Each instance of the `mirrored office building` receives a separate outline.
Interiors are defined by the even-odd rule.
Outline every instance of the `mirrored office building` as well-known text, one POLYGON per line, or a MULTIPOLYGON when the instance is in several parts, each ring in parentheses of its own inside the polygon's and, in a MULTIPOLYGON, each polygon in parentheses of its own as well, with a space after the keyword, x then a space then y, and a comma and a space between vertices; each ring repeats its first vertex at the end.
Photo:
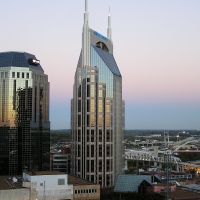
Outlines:
POLYGON ((122 77, 113 55, 113 48, 111 26, 111 15, 108 16, 108 22, 107 37, 89 28, 88 9, 88 2, 86 0, 85 5, 84 22, 82 38, 82 48, 78 64, 75 75, 73 92, 71 121, 73 140, 72 170, 75 175, 83 179, 93 182, 98 183, 103 187, 112 187, 118 174, 122 174, 123 164, 123 148, 122 143, 123 139, 124 117, 124 105, 122 99, 122 77))
POLYGON ((49 110, 49 87, 48 76, 44 74, 44 72, 40 64, 39 60, 37 60, 35 56, 27 53, 15 52, 4 52, 0 54, 0 175, 13 175, 20 174, 24 171, 41 170, 49 169, 50 133, 49 110))

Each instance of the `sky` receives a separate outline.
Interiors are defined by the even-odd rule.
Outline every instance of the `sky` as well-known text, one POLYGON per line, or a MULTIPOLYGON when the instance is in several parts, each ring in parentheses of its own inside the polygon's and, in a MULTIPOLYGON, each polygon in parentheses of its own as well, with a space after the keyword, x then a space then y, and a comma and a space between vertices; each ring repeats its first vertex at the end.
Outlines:
MULTIPOLYGON (((90 27, 105 35, 106 34, 108 9, 111 5, 114 52, 115 57, 123 77, 123 98, 126 104, 126 129, 200 129, 200 19, 200 0, 122 0, 89 0, 90 21, 89 19, 90 27)), ((84 4, 84 0, 8 0, 0 0, 0 6, 1 10, 0 15, 0 52, 9 51, 21 51, 35 54, 40 61, 46 74, 48 74, 50 83, 50 117, 52 129, 61 129, 70 128, 70 101, 72 94, 74 76, 81 47, 81 42, 84 4)))

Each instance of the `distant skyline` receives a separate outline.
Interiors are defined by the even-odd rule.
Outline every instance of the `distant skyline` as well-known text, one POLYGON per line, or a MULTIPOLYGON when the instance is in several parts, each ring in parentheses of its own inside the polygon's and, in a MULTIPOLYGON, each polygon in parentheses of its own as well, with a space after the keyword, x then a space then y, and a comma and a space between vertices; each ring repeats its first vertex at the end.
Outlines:
MULTIPOLYGON (((123 97, 126 103, 126 129, 200 129, 200 38, 200 0, 140 0, 128 0, 124 1, 118 0, 89 0, 90 20, 90 27, 106 35, 108 8, 111 5, 113 36, 115 55, 118 64, 123 77, 123 97)), ((50 107, 51 129, 58 129, 70 128, 70 100, 72 97, 72 92, 75 72, 80 51, 83 20, 84 0, 69 1, 63 0, 56 1, 50 0, 31 0, 27 1, 23 0, 15 1, 8 0, 0 3, 1 10, 0 15, 1 23, 0 52, 7 51, 25 51, 36 55, 44 69, 45 73, 49 75, 50 87, 50 107)))

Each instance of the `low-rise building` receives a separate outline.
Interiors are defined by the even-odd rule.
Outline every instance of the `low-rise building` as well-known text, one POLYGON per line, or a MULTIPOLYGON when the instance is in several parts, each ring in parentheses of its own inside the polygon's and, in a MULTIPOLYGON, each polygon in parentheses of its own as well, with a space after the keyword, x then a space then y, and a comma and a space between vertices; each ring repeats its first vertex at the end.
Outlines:
POLYGON ((72 176, 69 175, 69 184, 73 185, 73 199, 76 200, 100 200, 100 185, 98 184, 91 183, 89 182, 76 177, 72 176))
POLYGON ((142 182, 145 181, 149 182, 150 183, 156 182, 160 182, 160 180, 157 176, 145 175, 131 175, 126 174, 128 175, 119 175, 117 179, 116 184, 114 188, 114 192, 117 193, 137 193, 139 192, 139 188, 142 182))
POLYGON ((23 173, 23 177, 0 177, 0 200, 59 200, 100 200, 100 185, 89 182, 76 177, 70 176, 66 174, 59 172, 43 171, 38 172, 23 173))
POLYGON ((60 144, 58 147, 51 149, 51 159, 50 157, 51 165, 51 171, 58 171, 63 172, 68 174, 70 173, 71 157, 71 152, 70 145, 64 144, 60 144))
POLYGON ((24 173, 23 176, 23 187, 26 187, 31 189, 31 194, 32 196, 36 194, 36 199, 39 200, 44 200, 42 199, 49 200, 60 200, 62 199, 69 200, 73 199, 73 185, 69 185, 68 182, 68 176, 69 175, 58 172, 43 171, 45 172, 40 172, 24 173))

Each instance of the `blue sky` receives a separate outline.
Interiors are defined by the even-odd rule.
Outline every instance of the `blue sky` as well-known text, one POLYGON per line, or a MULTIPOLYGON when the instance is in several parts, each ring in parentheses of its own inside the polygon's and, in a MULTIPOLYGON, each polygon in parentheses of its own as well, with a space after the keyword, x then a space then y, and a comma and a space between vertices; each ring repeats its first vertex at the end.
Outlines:
MULTIPOLYGON (((115 57, 123 76, 123 97, 126 102, 126 129, 200 129, 200 58, 199 54, 200 50, 200 0, 124 0, 89 0, 90 20, 90 26, 101 33, 106 34, 108 7, 111 6, 114 48, 115 57)), ((56 1, 50 0, 8 0, 0 2, 1 11, 0 16, 1 35, 0 40, 0 51, 8 51, 12 50, 21 51, 26 51, 35 54, 41 62, 45 71, 49 75, 49 79, 51 86, 51 96, 50 113, 52 129, 70 128, 70 100, 72 96, 73 79, 81 46, 81 37, 83 18, 84 0, 69 1, 63 0, 56 1)))

